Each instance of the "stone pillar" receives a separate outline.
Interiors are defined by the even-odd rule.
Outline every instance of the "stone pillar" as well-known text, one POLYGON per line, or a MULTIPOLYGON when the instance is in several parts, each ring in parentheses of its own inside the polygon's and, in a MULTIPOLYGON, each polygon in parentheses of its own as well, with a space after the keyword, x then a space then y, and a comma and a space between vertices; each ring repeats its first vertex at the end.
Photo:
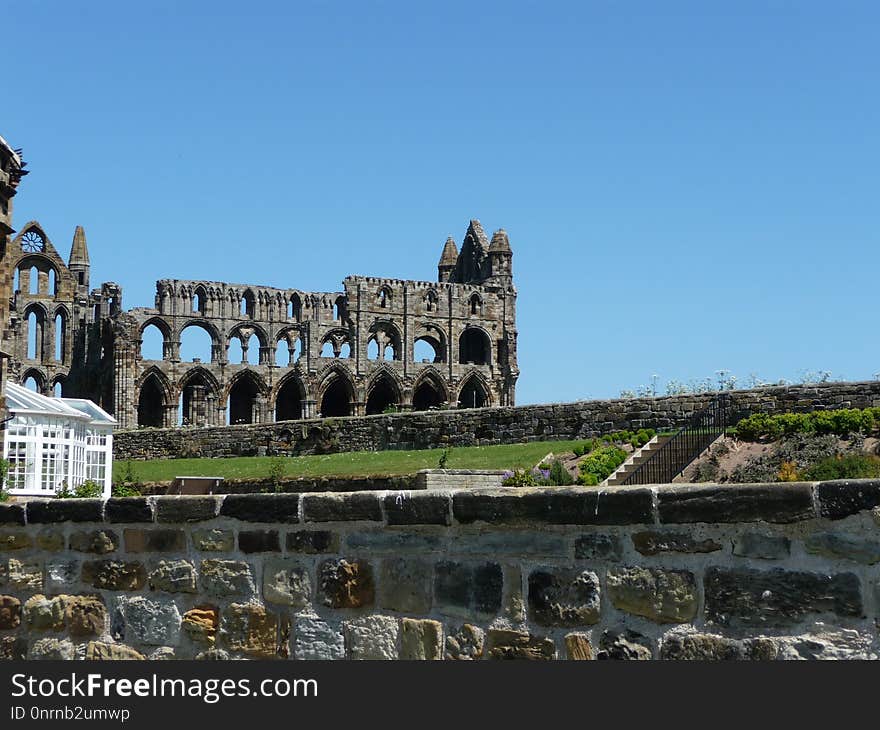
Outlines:
POLYGON ((167 340, 163 342, 163 359, 171 361, 180 361, 180 341, 167 340))
POLYGON ((316 418, 317 410, 317 401, 313 400, 302 400, 302 419, 311 419, 316 418))
POLYGON ((259 351, 259 364, 264 365, 274 365, 274 348, 267 346, 260 346, 259 351))

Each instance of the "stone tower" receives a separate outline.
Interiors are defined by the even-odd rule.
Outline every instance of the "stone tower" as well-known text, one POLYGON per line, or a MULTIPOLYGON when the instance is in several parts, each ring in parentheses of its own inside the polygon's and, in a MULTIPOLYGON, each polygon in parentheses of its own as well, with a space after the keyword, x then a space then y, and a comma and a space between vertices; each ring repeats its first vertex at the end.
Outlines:
POLYGON ((0 136, 0 418, 5 418, 6 413, 4 384, 7 376, 7 363, 11 347, 9 340, 9 302, 12 296, 12 268, 8 252, 9 236, 15 231, 12 227, 12 200, 16 193, 18 184, 23 176, 27 174, 20 156, 20 152, 12 149, 4 139, 0 136))
POLYGON ((85 232, 82 226, 77 226, 75 230, 69 258, 68 267, 70 271, 76 278, 78 288, 83 294, 88 293, 89 284, 90 264, 85 232))

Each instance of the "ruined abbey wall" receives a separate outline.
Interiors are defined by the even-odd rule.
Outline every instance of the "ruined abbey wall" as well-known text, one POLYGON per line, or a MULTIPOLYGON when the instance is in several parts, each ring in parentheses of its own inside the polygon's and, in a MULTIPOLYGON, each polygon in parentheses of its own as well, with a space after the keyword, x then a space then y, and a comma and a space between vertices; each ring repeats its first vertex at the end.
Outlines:
POLYGON ((114 415, 122 428, 271 423, 275 421, 376 414, 388 411, 514 405, 517 377, 515 289, 512 274, 512 252, 503 229, 488 239, 478 221, 470 222, 460 252, 452 238, 444 246, 435 282, 355 276, 345 278, 341 292, 316 292, 223 282, 168 279, 157 282, 154 306, 123 310, 121 287, 112 282, 90 288, 90 258, 83 229, 77 227, 66 263, 37 221, 26 224, 9 245, 9 260, 15 273, 10 320, 10 377, 45 393, 90 398, 114 415), (194 327, 210 338, 210 355, 203 361, 181 359, 181 340, 194 327), (143 351, 144 332, 156 327, 163 340, 161 359, 148 359, 143 351), (240 343, 241 358, 229 357, 232 342, 240 343), (415 354, 420 345, 429 354, 415 354))
MULTIPOLYGON (((588 401, 558 404, 384 415, 364 418, 339 418, 216 428, 154 429, 118 432, 113 443, 116 460, 273 454, 299 454, 455 447, 525 442, 580 439, 617 430, 650 427, 660 429, 681 425, 695 412, 707 407, 714 393, 696 395, 588 401)), ((838 408, 880 406, 880 381, 768 387, 730 392, 731 413, 805 411, 838 408)))
POLYGON ((330 494, 280 494, 39 501, 0 505, 0 658, 63 659, 83 658, 408 659, 715 659, 878 658, 880 554, 880 481, 718 486, 708 485, 597 489, 548 488, 330 494))

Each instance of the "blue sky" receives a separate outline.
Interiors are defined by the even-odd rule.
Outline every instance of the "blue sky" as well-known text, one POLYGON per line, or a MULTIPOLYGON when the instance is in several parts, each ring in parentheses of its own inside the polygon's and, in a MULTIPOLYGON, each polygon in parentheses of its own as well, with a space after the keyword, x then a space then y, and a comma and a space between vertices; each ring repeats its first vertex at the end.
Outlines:
POLYGON ((92 259, 92 282, 119 281, 127 307, 151 305, 158 277, 205 278, 333 291, 348 273, 431 279, 447 234, 460 242, 470 217, 510 233, 519 298, 520 403, 606 397, 651 381, 702 379, 720 369, 767 379, 797 379, 804 370, 830 370, 836 378, 869 379, 880 369, 880 340, 875 333, 880 252, 880 97, 877 93, 879 5, 875 2, 533 2, 168 2, 128 3, 33 1, 4 4, 4 35, 15 47, 6 57, 0 134, 24 151, 31 170, 16 199, 15 222, 37 218, 65 256, 77 223, 86 227, 92 259))

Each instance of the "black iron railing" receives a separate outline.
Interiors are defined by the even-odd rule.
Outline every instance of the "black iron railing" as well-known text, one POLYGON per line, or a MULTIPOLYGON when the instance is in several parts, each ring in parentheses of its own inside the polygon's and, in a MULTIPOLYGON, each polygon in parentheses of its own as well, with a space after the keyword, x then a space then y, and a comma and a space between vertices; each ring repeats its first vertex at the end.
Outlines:
POLYGON ((726 393, 718 393, 706 408, 693 414, 687 423, 682 427, 648 459, 640 465, 621 482, 625 485, 662 484, 671 482, 675 478, 722 434, 729 423, 730 411, 730 396, 726 393))

